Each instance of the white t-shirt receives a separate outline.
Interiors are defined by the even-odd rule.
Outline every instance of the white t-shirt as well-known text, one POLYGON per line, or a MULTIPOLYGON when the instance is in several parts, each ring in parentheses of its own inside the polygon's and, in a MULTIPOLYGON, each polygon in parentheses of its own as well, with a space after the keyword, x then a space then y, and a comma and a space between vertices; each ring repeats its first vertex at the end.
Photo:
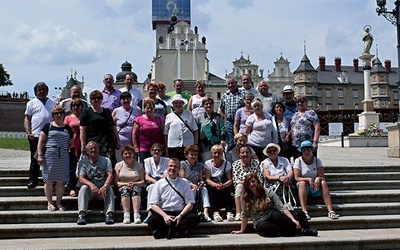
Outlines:
POLYGON ((34 135, 34 137, 39 137, 41 131, 44 125, 52 121, 53 121, 51 110, 56 104, 53 100, 47 98, 45 104, 40 100, 38 98, 34 98, 28 102, 26 106, 25 115, 27 115, 31 116, 31 131, 34 135))
POLYGON ((224 161, 220 167, 218 168, 213 165, 212 160, 212 159, 208 160, 204 163, 204 169, 206 169, 210 171, 210 177, 220 177, 225 173, 231 169, 231 164, 229 161, 223 160, 224 161), (225 166, 226 163, 226 168, 225 166), (224 170, 225 167, 225 172, 224 170))
MULTIPOLYGON (((144 97, 142 93, 138 88, 132 87, 132 89, 128 92, 132 95, 131 106, 132 107, 136 107, 139 101, 144 99, 144 97)), ((120 89, 121 93, 124 92, 128 91, 126 87, 124 87, 120 89)))
MULTIPOLYGON (((287 158, 278 156, 278 164, 275 168, 275 166, 271 161, 269 158, 266 158, 261 164, 262 167, 267 169, 269 172, 271 176, 277 176, 282 175, 287 176, 290 170, 291 172, 292 170, 292 166, 288 160, 287 158)), ((269 183, 267 179, 266 180, 265 178, 266 184, 271 184, 273 183, 269 183)), ((264 170, 263 168, 262 171, 264 170)))
POLYGON ((171 113, 166 116, 164 130, 164 135, 167 135, 168 137, 167 147, 174 148, 179 147, 183 147, 189 145, 194 144, 194 136, 192 132, 188 129, 188 125, 192 131, 197 131, 198 128, 192 113, 187 110, 183 110, 181 117, 185 122, 187 126, 181 120, 175 113, 171 113))
POLYGON ((174 179, 169 179, 168 177, 158 180, 154 185, 149 197, 149 202, 152 206, 154 204, 159 206, 162 210, 171 212, 182 211, 186 204, 190 203, 194 204, 195 202, 193 193, 187 181, 182 179, 178 177, 174 179), (171 185, 173 185, 175 189, 179 191, 184 198, 185 202, 178 194, 169 184, 166 179, 166 178, 170 181, 171 185))
POLYGON ((169 158, 165 157, 160 157, 160 160, 158 165, 155 164, 154 159, 153 157, 149 157, 144 160, 145 172, 147 174, 151 177, 155 179, 159 179, 162 178, 166 170, 166 168, 169 158))
POLYGON ((322 168, 323 166, 321 160, 318 158, 314 157, 314 160, 312 164, 308 165, 303 161, 302 157, 298 157, 295 161, 294 165, 293 166, 294 169, 300 169, 302 177, 315 179, 317 176, 317 174, 318 168, 322 168))
POLYGON ((273 133, 272 117, 269 113, 265 112, 264 113, 264 117, 266 118, 261 121, 257 120, 256 114, 252 114, 247 118, 246 123, 247 126, 251 127, 251 131, 248 135, 248 141, 247 143, 252 146, 260 147, 264 147, 269 143, 274 142, 273 137, 272 131, 273 133))

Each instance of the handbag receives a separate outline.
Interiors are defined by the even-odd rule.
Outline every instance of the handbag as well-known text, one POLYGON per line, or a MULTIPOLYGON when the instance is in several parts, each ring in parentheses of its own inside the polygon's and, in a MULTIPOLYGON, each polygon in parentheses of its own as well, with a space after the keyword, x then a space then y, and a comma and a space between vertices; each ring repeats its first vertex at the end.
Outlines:
POLYGON ((306 229, 310 229, 310 226, 306 216, 304 212, 300 210, 291 210, 289 209, 290 212, 294 218, 296 220, 300 223, 301 227, 302 228, 306 229))
POLYGON ((227 160, 225 160, 225 162, 223 170, 223 175, 220 177, 210 177, 210 180, 216 183, 224 183, 228 181, 228 179, 225 171, 226 169, 227 164, 227 160))
POLYGON ((290 210, 293 210, 296 205, 297 205, 296 200, 294 196, 290 187, 290 186, 281 185, 281 183, 280 181, 276 181, 274 184, 269 187, 275 194, 277 194, 280 199, 285 207, 290 210))

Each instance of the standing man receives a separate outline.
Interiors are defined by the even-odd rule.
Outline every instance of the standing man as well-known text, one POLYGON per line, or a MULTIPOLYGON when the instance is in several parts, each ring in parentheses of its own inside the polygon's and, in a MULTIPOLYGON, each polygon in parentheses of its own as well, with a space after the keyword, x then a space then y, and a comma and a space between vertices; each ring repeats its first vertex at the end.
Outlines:
POLYGON ((244 96, 245 92, 237 87, 237 82, 234 78, 228 77, 226 82, 228 89, 223 95, 220 103, 219 112, 225 119, 226 124, 225 125, 226 136, 226 140, 228 144, 228 151, 234 147, 234 143, 233 138, 234 138, 234 134, 233 130, 236 111, 240 108, 244 107, 244 96))
MULTIPOLYGON (((172 98, 175 94, 179 94, 185 99, 186 99, 188 102, 191 96, 192 95, 184 91, 184 85, 183 80, 179 79, 178 79, 174 81, 174 85, 175 91, 172 91, 166 94, 172 98)), ((187 109, 187 103, 183 108, 183 109, 187 109)))
POLYGON ((87 157, 81 159, 78 164, 79 177, 79 181, 82 185, 79 192, 78 199, 78 216, 77 225, 86 225, 86 218, 85 218, 88 208, 89 201, 98 198, 104 200, 104 214, 106 214, 105 224, 114 224, 113 218, 115 202, 114 194, 112 185, 113 183, 113 169, 110 161, 108 158, 104 157, 99 154, 100 150, 99 145, 93 141, 89 141, 86 146, 87 157))
POLYGON ((136 107, 139 101, 142 100, 143 100, 144 97, 141 91, 137 88, 133 87, 133 83, 136 82, 137 82, 137 77, 131 73, 127 73, 125 77, 124 82, 126 87, 124 87, 120 89, 121 93, 126 91, 130 93, 132 97, 131 102, 131 107, 136 107))
POLYGON ((258 95, 259 93, 253 86, 253 82, 249 74, 243 74, 243 76, 241 78, 242 87, 240 89, 245 91, 250 92, 254 94, 254 96, 258 95))
POLYGON ((259 94, 254 97, 260 99, 263 104, 263 111, 266 112, 271 113, 272 106, 277 102, 280 101, 278 97, 275 94, 267 92, 269 91, 269 86, 267 82, 263 80, 258 83, 258 90, 259 94))
POLYGON ((72 99, 80 98, 82 101, 83 109, 87 108, 88 106, 88 105, 87 101, 82 98, 81 97, 82 90, 81 89, 79 85, 73 85, 70 90, 70 98, 65 99, 59 103, 62 106, 66 113, 66 117, 67 116, 73 113, 70 106, 72 99))
POLYGON ((37 161, 34 157, 38 144, 39 136, 42 129, 45 124, 53 121, 51 109, 57 104, 47 97, 48 93, 48 86, 43 82, 38 82, 34 88, 34 92, 36 97, 28 102, 26 106, 24 122, 24 128, 28 138, 30 149, 30 157, 31 161, 30 164, 28 188, 33 188, 37 187, 40 167, 37 161))
POLYGON ((297 105, 294 99, 294 91, 292 86, 290 85, 286 85, 283 89, 283 96, 285 108, 286 109, 284 113, 283 112, 283 116, 288 118, 291 119, 294 113, 297 112, 297 105))
POLYGON ((120 106, 121 105, 120 100, 121 91, 116 89, 115 89, 113 85, 114 81, 112 74, 105 74, 103 78, 103 82, 105 86, 102 92, 103 97, 103 101, 102 102, 101 107, 110 109, 111 112, 116 108, 120 106))
POLYGON ((155 239, 159 239, 167 237, 169 239, 176 237, 185 237, 189 231, 199 224, 200 220, 197 214, 192 211, 195 201, 194 196, 189 184, 186 180, 181 179, 178 175, 180 168, 180 161, 176 158, 169 158, 166 169, 166 177, 161 179, 155 183, 151 193, 149 193, 149 202, 151 206, 152 214, 148 220, 148 225, 153 231, 153 235, 155 239))

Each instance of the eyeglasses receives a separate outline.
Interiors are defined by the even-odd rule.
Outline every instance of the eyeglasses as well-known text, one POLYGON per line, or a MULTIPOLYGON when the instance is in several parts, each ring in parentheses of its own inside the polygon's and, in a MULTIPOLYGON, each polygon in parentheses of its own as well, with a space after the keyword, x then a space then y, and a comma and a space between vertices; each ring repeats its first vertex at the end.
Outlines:
POLYGON ((76 104, 78 105, 71 105, 71 107, 76 108, 78 108, 82 105, 76 104))
POLYGON ((152 149, 152 151, 159 152, 164 151, 161 149, 154 148, 156 149, 152 149))
POLYGON ((271 149, 266 151, 268 152, 266 153, 273 153, 277 152, 277 149, 271 149))
POLYGON ((302 151, 310 151, 314 148, 310 147, 304 147, 303 146, 302 151))
POLYGON ((160 87, 159 89, 158 87, 158 91, 160 91, 164 90, 164 87, 160 87))
POLYGON ((104 78, 104 80, 113 80, 113 78, 104 78))
POLYGON ((102 100, 104 98, 100 97, 94 97, 90 100, 102 100))
POLYGON ((209 105, 210 106, 214 104, 212 103, 205 103, 204 106, 208 106, 209 105))
POLYGON ((63 111, 59 112, 54 112, 55 115, 62 115, 66 113, 63 111))

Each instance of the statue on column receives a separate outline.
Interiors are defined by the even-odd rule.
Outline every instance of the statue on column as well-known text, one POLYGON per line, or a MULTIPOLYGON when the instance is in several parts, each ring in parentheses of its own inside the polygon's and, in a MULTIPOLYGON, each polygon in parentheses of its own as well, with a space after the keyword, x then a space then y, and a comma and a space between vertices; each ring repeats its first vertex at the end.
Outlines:
POLYGON ((362 39, 364 42, 363 54, 370 54, 370 49, 372 45, 373 40, 373 36, 369 33, 371 29, 371 27, 370 25, 366 25, 365 27, 364 25, 363 39, 362 39))

